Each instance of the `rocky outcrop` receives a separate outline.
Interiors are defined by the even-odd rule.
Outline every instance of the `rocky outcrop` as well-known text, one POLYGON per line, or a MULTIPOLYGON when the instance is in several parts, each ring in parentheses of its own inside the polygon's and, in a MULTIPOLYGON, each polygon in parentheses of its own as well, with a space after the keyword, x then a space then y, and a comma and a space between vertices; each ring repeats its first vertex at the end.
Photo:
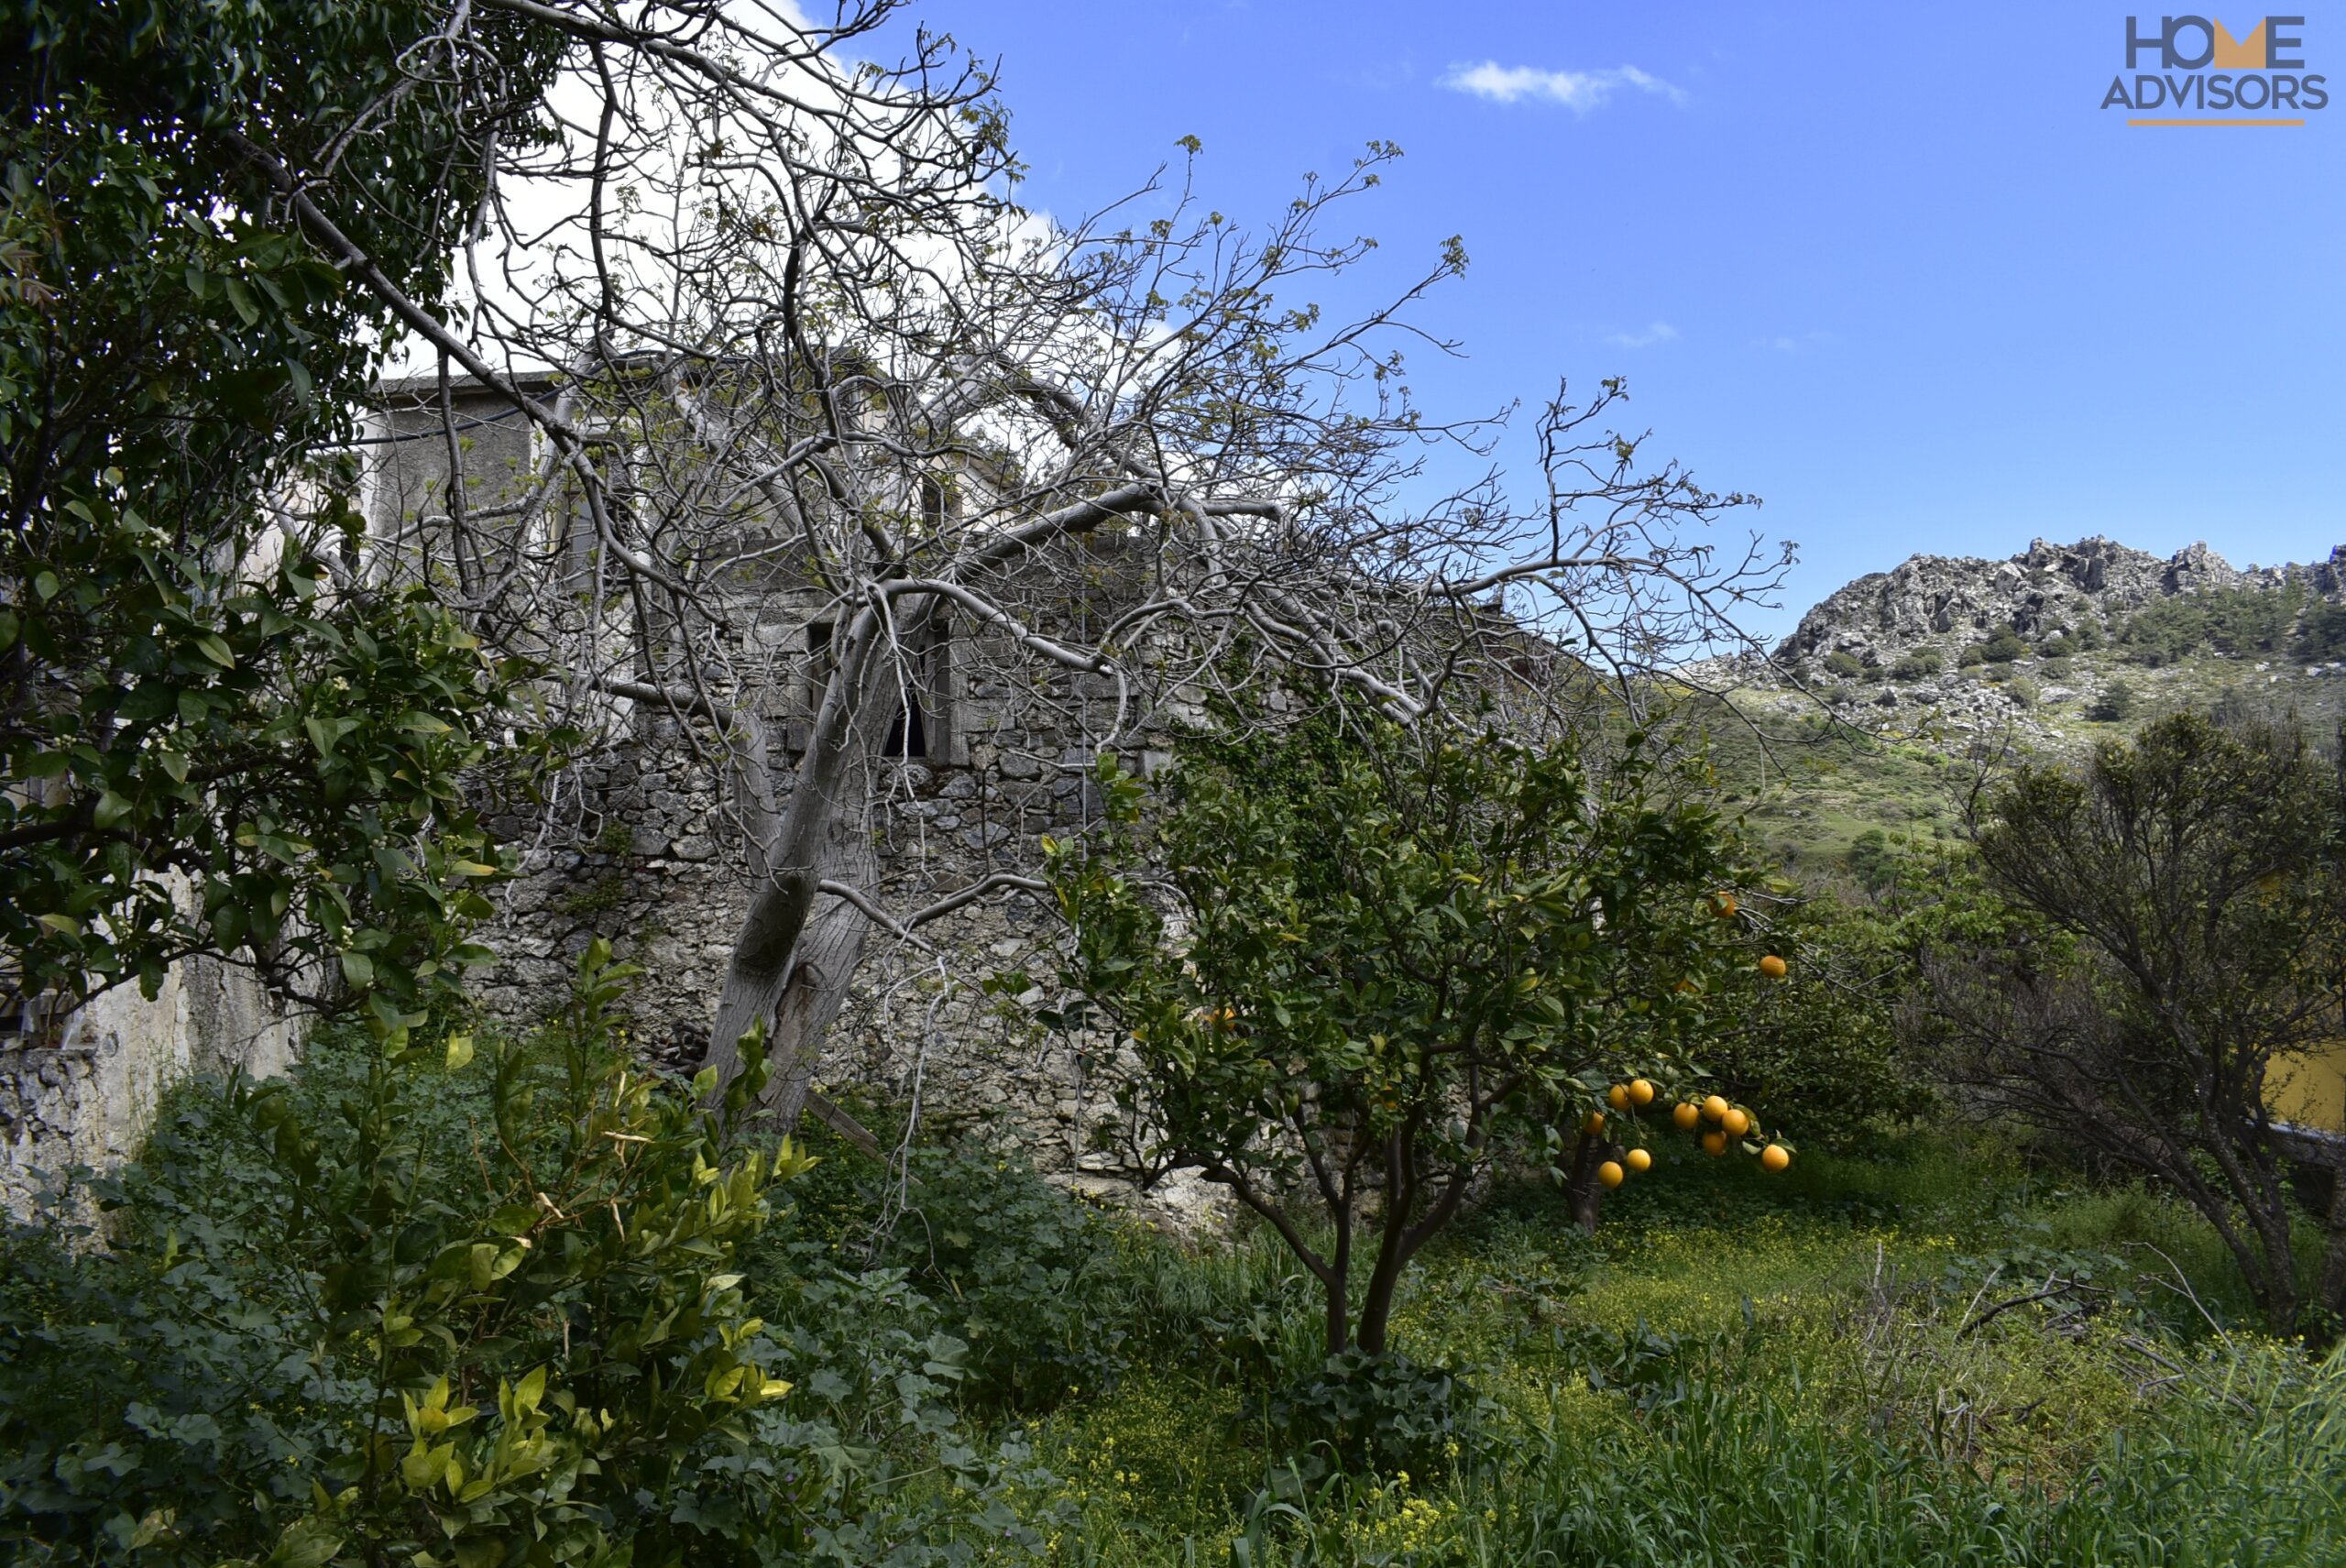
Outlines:
POLYGON ((2334 550, 2327 563, 2237 570, 2201 543, 2164 560, 2099 535, 2063 546, 2036 539, 2027 550, 2003 560, 1916 554, 1891 571, 1860 576, 1814 607, 1777 651, 1780 661, 1796 664, 1841 652, 1869 666, 1883 665, 1924 646, 1954 649, 2010 631, 2032 641, 2080 630, 2088 620, 2102 630, 2157 598, 2219 589, 2278 589, 2294 579, 2326 596, 2346 595, 2346 545, 2334 550))

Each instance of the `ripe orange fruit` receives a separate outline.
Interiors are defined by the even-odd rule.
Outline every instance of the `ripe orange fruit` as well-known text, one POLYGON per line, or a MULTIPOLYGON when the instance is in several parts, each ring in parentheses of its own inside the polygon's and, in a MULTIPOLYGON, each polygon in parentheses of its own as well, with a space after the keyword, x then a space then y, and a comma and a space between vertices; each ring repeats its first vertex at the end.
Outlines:
POLYGON ((1762 957, 1759 963, 1760 971, 1765 976, 1771 979, 1782 979, 1788 974, 1788 964, 1781 957, 1771 954, 1762 957))
POLYGON ((1616 1111, 1628 1111, 1630 1103, 1630 1094, 1627 1085, 1616 1084, 1609 1089, 1607 1096, 1608 1102, 1616 1111))
POLYGON ((1648 1105, 1654 1100, 1656 1092, 1654 1086, 1649 1081, 1641 1078, 1631 1080, 1627 1087, 1628 1098, 1633 1105, 1639 1107, 1648 1105))
POLYGON ((1692 1102, 1683 1102, 1674 1107, 1672 1113, 1674 1123, 1682 1130, 1693 1130, 1701 1119, 1701 1108, 1692 1102))
POLYGON ((1781 1144, 1770 1144, 1763 1152, 1760 1157, 1761 1168, 1770 1172, 1780 1172, 1787 1168, 1791 1161, 1791 1153, 1781 1144))
POLYGON ((1738 902, 1733 893, 1722 890, 1710 895, 1710 905, 1716 916, 1722 919, 1731 918, 1737 914, 1738 907, 1738 902))
POLYGON ((1650 1168, 1652 1163, 1652 1157, 1649 1151, 1643 1148, 1636 1148, 1628 1151, 1625 1157, 1626 1164, 1630 1171, 1642 1174, 1650 1168))
POLYGON ((1727 1135, 1734 1137, 1740 1137, 1748 1131, 1751 1124, 1749 1115, 1739 1108, 1729 1107, 1720 1118, 1721 1126, 1727 1135))
POLYGON ((1583 1133, 1593 1135, 1602 1133, 1606 1124, 1606 1118, 1603 1113, 1592 1112, 1583 1122, 1583 1133))
POLYGON ((1727 1152, 1727 1139, 1724 1133, 1715 1130, 1703 1135, 1702 1144, 1706 1153, 1715 1157, 1722 1156, 1727 1152))
POLYGON ((1623 1167, 1615 1161, 1607 1160, 1600 1165, 1597 1170, 1597 1179, 1603 1186, 1608 1189, 1618 1188, 1626 1178, 1623 1167))
POLYGON ((1729 1103, 1721 1095, 1714 1094, 1709 1096, 1702 1102, 1701 1113, 1704 1117, 1714 1122, 1719 1122, 1730 1109, 1729 1103))

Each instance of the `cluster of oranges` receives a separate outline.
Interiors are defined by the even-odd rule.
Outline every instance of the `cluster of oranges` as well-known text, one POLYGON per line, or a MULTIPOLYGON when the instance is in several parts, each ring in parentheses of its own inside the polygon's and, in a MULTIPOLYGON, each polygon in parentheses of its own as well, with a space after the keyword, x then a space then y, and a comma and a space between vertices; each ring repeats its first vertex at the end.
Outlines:
MULTIPOLYGON (((1683 1131, 1693 1131, 1705 1122, 1715 1124, 1701 1136, 1704 1148, 1714 1157, 1724 1156, 1732 1141, 1760 1135, 1756 1122, 1745 1109, 1732 1104, 1722 1096, 1714 1093, 1700 1102, 1683 1102, 1672 1109, 1673 1123, 1683 1131)), ((1761 1167, 1771 1173, 1782 1170, 1790 1164, 1791 1151, 1780 1143, 1769 1143, 1760 1155, 1761 1167)))
MULTIPOLYGON (((1672 1121, 1681 1131, 1694 1132, 1706 1122, 1713 1124, 1700 1138, 1705 1151, 1715 1157, 1724 1156, 1734 1141, 1760 1135, 1756 1121, 1747 1110, 1730 1103, 1724 1096, 1713 1094, 1699 1102, 1683 1102, 1672 1108, 1672 1121)), ((1652 1157, 1645 1148, 1631 1148, 1619 1161, 1606 1160, 1596 1168, 1597 1180, 1607 1189, 1618 1188, 1628 1174, 1644 1172, 1651 1168, 1652 1157)), ((1651 1104, 1657 1092, 1651 1082, 1641 1078, 1611 1086, 1606 1099, 1616 1111, 1627 1112, 1651 1104)), ((1791 1162, 1791 1151, 1782 1144, 1770 1142, 1763 1149, 1759 1159, 1763 1170, 1772 1173, 1785 1169, 1791 1162)), ((1603 1133, 1607 1122, 1604 1112, 1592 1112, 1584 1122, 1582 1130, 1592 1136, 1603 1133)))
MULTIPOLYGON (((1681 1131, 1694 1132, 1706 1122, 1713 1124, 1700 1138, 1705 1150, 1713 1157, 1723 1157, 1735 1141, 1760 1135, 1757 1123, 1749 1112, 1715 1093, 1699 1102, 1683 1102, 1672 1108, 1672 1121, 1681 1131)), ((1618 1188, 1630 1173, 1642 1173, 1652 1167, 1652 1156, 1644 1148, 1631 1148, 1617 1161, 1606 1159, 1596 1169, 1597 1180, 1607 1189, 1618 1188)), ((1606 1100, 1615 1111, 1626 1113, 1652 1104, 1657 1092, 1652 1082, 1641 1078, 1611 1086, 1606 1100)), ((1771 1173, 1783 1171, 1791 1162, 1791 1150, 1781 1143, 1767 1143, 1759 1158, 1763 1169, 1771 1173)), ((1732 892, 1722 890, 1707 895, 1708 909, 1719 919, 1732 919, 1738 912, 1738 902, 1732 892)), ((1787 977, 1790 966, 1783 957, 1770 953, 1760 958, 1757 967, 1762 977, 1780 981, 1787 977)), ((1583 1131, 1592 1136, 1601 1134, 1607 1124, 1605 1113, 1593 1111, 1583 1123, 1583 1131)), ((1694 981, 1687 979, 1677 983, 1681 992, 1695 990, 1694 981)))

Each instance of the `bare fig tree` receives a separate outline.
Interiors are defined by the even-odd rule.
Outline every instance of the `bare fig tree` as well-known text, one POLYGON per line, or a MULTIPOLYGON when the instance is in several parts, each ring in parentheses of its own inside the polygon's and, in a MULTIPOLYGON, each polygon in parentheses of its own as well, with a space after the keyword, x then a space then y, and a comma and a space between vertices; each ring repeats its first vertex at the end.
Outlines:
MULTIPOLYGON (((1772 587, 1784 559, 1746 537, 1717 554, 1703 530, 1745 497, 1712 494, 1608 426, 1619 383, 1540 418, 1542 493, 1522 508, 1492 476, 1446 491, 1431 480, 1430 453, 1493 451, 1494 422, 1431 422, 1411 402, 1400 349, 1451 350, 1408 324, 1412 303, 1466 263, 1457 240, 1362 320, 1325 318, 1310 291, 1368 257, 1373 241, 1329 237, 1338 206, 1370 188, 1398 149, 1378 144, 1254 233, 1205 208, 1187 181, 1152 182, 1104 219, 1062 227, 1018 208, 1005 120, 986 76, 927 34, 886 68, 857 60, 900 8, 895 0, 856 0, 818 26, 762 7, 678 0, 619 9, 579 0, 470 0, 444 11, 448 40, 513 16, 567 37, 570 53, 543 134, 494 142, 465 260, 470 295, 460 312, 403 302, 331 211, 302 206, 311 232, 398 312, 445 385, 495 389, 537 429, 542 460, 510 493, 474 505, 459 485, 401 535, 375 541, 375 569, 432 580, 495 645, 541 662, 553 704, 585 729, 617 735, 629 705, 675 718, 727 788, 753 894, 716 1008, 711 1057, 730 1072, 738 1037, 762 1023, 777 1059, 775 1112, 796 1117, 813 1054, 875 927, 896 941, 972 901, 1038 881, 1000 870, 925 908, 887 910, 877 896, 871 829, 908 716, 940 659, 1102 750, 1220 695, 1281 687, 1348 691, 1417 723, 1468 690, 1539 713, 1592 672, 1642 673, 1735 635, 1730 613, 1772 587), (785 586, 814 596, 822 647, 761 641, 754 606, 785 586), (810 692, 801 735, 773 733, 791 691, 810 692)), ((301 204, 310 171, 286 166, 282 188, 301 204)))

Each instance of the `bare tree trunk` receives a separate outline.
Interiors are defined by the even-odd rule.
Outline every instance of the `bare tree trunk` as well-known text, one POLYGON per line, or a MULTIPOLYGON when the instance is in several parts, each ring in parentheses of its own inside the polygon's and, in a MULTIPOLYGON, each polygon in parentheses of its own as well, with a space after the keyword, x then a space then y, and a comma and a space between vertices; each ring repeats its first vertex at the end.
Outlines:
POLYGON ((1598 1168, 1607 1157, 1607 1142, 1599 1135, 1584 1132, 1580 1136, 1567 1189, 1573 1218, 1587 1234, 1595 1235, 1599 1224, 1604 1190, 1596 1177, 1598 1168))
POLYGON ((1386 1154, 1386 1208, 1381 1219, 1378 1250, 1365 1292, 1357 1335, 1359 1348, 1372 1355, 1383 1354, 1387 1348, 1391 1304, 1402 1269, 1408 1261, 1407 1239, 1409 1215, 1416 1201, 1410 1133, 1407 1129, 1389 1135, 1386 1154))
POLYGON ((762 732, 754 722, 742 726, 734 759, 745 825, 752 839, 751 872, 757 884, 719 997, 707 1058, 726 1083, 741 1071, 740 1040, 762 1023, 771 1076, 761 1101, 781 1130, 794 1128, 803 1109, 820 1040, 844 1000, 869 930, 869 917, 852 904, 835 898, 818 911, 816 901, 825 881, 866 888, 875 880, 868 770, 872 764, 870 728, 856 721, 895 678, 885 659, 873 657, 882 632, 878 615, 869 609, 858 615, 844 638, 787 806, 775 812, 762 732))
MULTIPOLYGON (((823 1038, 844 1003, 872 925, 868 916, 850 902, 826 899, 811 916, 791 957, 788 976, 773 1005, 768 1037, 769 1058, 775 1069, 761 1099, 770 1117, 783 1130, 795 1127, 802 1113, 823 1038)), ((821 880, 871 886, 877 868, 868 823, 836 821, 827 843, 821 880)))

